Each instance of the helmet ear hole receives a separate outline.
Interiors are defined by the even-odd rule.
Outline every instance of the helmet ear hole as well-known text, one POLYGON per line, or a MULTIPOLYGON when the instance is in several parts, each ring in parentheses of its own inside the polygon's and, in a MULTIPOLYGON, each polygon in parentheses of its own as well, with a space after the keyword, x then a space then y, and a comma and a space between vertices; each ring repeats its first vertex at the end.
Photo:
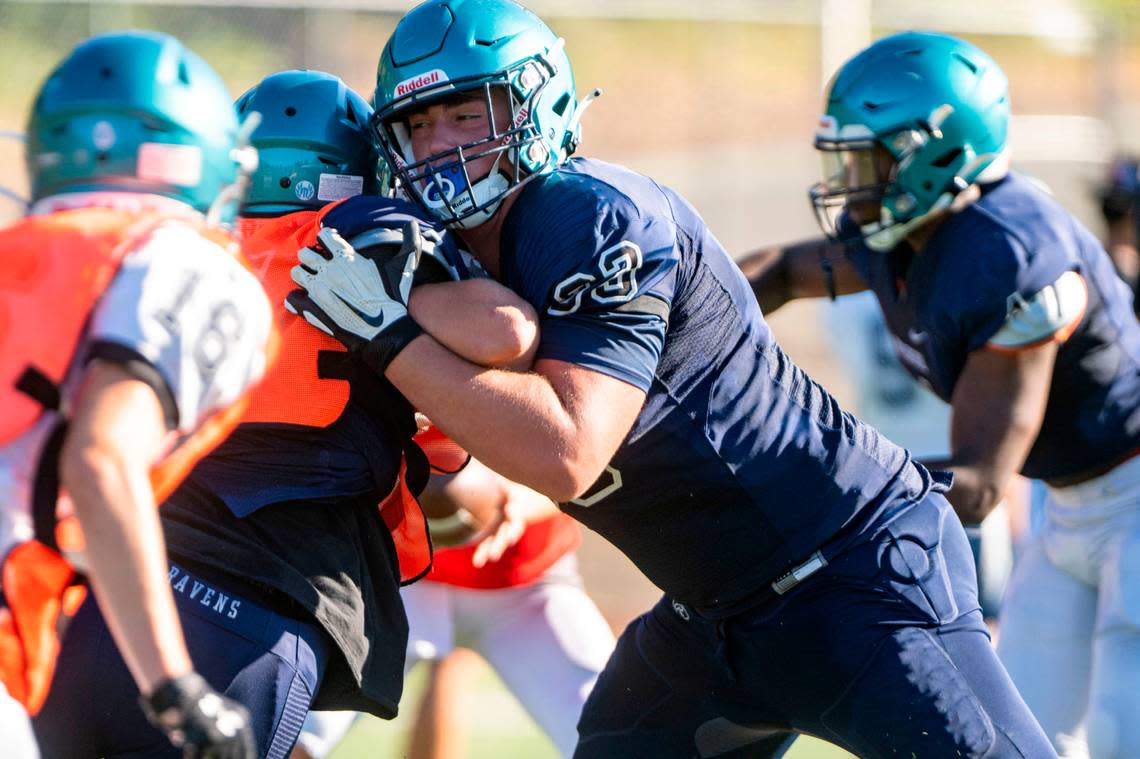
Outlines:
POLYGON ((956 148, 943 154, 931 162, 932 165, 938 168, 947 168, 953 163, 962 155, 963 151, 961 148, 956 148))
POLYGON ((552 109, 557 115, 562 116, 571 100, 569 93, 564 93, 561 98, 560 98, 553 104, 552 109))
POLYGON ((375 192, 375 166, 377 158, 368 127, 372 111, 365 100, 334 75, 314 70, 287 70, 268 75, 240 98, 237 103, 246 110, 259 112, 263 118, 251 136, 251 145, 259 151, 259 163, 242 204, 240 214, 273 215, 319 207, 330 201, 357 194, 375 192))

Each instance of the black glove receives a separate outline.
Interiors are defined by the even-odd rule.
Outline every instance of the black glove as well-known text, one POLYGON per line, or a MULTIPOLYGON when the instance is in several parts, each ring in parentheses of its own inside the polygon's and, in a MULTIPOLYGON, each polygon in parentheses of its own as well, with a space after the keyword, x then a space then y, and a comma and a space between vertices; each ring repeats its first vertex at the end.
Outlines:
POLYGON ((420 262, 425 243, 414 220, 400 230, 384 229, 385 241, 375 240, 357 250, 332 229, 322 229, 318 236, 320 245, 299 250, 300 264, 291 271, 293 281, 305 289, 294 291, 287 296, 285 306, 360 355, 369 367, 381 375, 392 359, 410 342, 423 332, 407 312, 415 272, 420 262))
POLYGON ((185 759, 257 759, 258 755, 249 715, 244 706, 219 694, 196 672, 190 673, 164 682, 149 695, 139 698, 143 709, 151 723, 164 732, 174 746, 183 748, 185 759))

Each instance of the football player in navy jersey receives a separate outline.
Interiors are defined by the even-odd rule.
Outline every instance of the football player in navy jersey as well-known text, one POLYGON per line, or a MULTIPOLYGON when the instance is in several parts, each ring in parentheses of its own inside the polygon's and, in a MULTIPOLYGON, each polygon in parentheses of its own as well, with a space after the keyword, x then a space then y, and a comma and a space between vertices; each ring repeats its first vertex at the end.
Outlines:
POLYGON ((378 141, 405 192, 457 232, 486 270, 535 306, 542 329, 532 372, 486 370, 468 363, 420 331, 404 305, 415 255, 374 259, 373 274, 360 264, 367 254, 337 249, 328 258, 304 252, 293 279, 305 289, 289 295, 293 308, 352 347, 458 443, 501 474, 541 492, 624 551, 667 595, 624 632, 579 721, 578 757, 751 756, 780 751, 781 729, 815 733, 861 756, 1055 756, 991 649, 979 612, 967 539, 942 494, 948 483, 842 409, 777 347, 743 276, 691 206, 674 192, 621 167, 569 156, 577 146, 581 111, 564 45, 537 17, 509 0, 431 0, 414 8, 398 23, 379 64, 373 123, 378 141))
POLYGON ((830 84, 816 145, 825 159, 825 179, 811 194, 829 238, 761 252, 742 262, 761 303, 769 309, 791 298, 828 293, 871 289, 877 297, 904 366, 952 407, 950 459, 939 463, 956 475, 948 497, 965 523, 979 522, 999 500, 1016 471, 1047 484, 1046 525, 1022 556, 1004 602, 999 655, 1057 749, 1066 756, 1140 757, 1140 562, 1140 400, 1140 327, 1133 315, 1131 296, 1099 242, 1051 197, 1009 167, 1006 133, 1009 116, 1008 82, 996 63, 977 47, 943 34, 903 33, 879 40, 843 66, 830 84))

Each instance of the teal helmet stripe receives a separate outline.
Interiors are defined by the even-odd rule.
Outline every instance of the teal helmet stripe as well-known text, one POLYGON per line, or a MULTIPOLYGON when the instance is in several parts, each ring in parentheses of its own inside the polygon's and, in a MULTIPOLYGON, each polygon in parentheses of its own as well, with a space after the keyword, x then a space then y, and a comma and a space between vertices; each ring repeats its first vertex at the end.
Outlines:
POLYGON ((154 32, 137 31, 99 35, 80 44, 49 76, 36 96, 27 127, 28 140, 26 154, 33 201, 57 193, 108 190, 155 193, 177 199, 205 212, 224 187, 234 182, 239 169, 233 153, 238 131, 237 117, 223 82, 207 63, 171 36, 154 32))
POLYGON ((577 101, 572 70, 561 40, 537 16, 511 0, 428 0, 404 15, 385 47, 378 66, 373 125, 379 148, 405 191, 443 222, 462 226, 482 222, 495 210, 503 197, 533 177, 552 171, 576 149, 578 140, 577 101), (492 90, 506 91, 510 104, 510 124, 498 124, 488 138, 438 156, 413 156, 403 117, 408 111, 456 94, 481 92, 490 106, 492 90), (467 161, 493 153, 499 156, 490 178, 468 176, 467 161))
MULTIPOLYGON (((882 191, 883 220, 877 225, 881 231, 892 225, 914 224, 953 201, 955 196, 973 183, 1003 176, 1008 164, 1007 138, 1010 109, 1007 78, 991 57, 972 44, 942 33, 905 32, 880 39, 843 65, 827 87, 825 113, 815 144, 822 152, 864 149, 869 141, 887 151, 896 162, 896 171, 882 191)), ((843 200, 818 189, 812 191, 817 207, 843 200)))
POLYGON ((236 104, 240 116, 257 111, 262 118, 252 137, 252 144, 259 152, 259 166, 252 178, 242 210, 243 214, 274 214, 322 206, 331 201, 358 194, 375 194, 379 191, 378 156, 369 131, 372 108, 364 99, 334 75, 319 71, 293 70, 271 74, 241 96, 236 104))

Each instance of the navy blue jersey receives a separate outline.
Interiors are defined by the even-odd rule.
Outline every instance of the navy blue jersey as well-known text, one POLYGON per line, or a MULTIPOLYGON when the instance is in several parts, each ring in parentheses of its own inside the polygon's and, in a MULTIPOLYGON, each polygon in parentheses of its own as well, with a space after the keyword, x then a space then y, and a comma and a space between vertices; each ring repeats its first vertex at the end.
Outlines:
POLYGON ((378 503, 391 488, 398 472, 401 450, 400 441, 367 411, 355 404, 349 404, 339 419, 325 428, 280 424, 242 424, 221 444, 194 468, 188 478, 216 495, 237 517, 244 517, 269 504, 289 501, 345 498, 375 492, 378 503))
POLYGON ((1072 476, 1101 468, 1140 446, 1140 327, 1133 313, 1130 293, 1114 272, 1110 259, 1094 236, 1046 194, 1016 173, 986 188, 979 201, 943 221, 920 254, 911 255, 906 244, 889 253, 875 253, 861 243, 848 246, 848 255, 877 296, 904 367, 949 403, 968 354, 985 346, 1005 323, 1017 299, 1029 299, 1070 270, 1082 276, 1088 291, 1088 307, 1076 330, 1060 345, 1043 425, 1022 469, 1024 476, 1047 480, 1072 476))
POLYGON ((575 159, 553 173, 533 180, 522 189, 502 228, 501 280, 536 307, 541 319, 540 359, 559 359, 617 378, 648 392, 646 402, 627 437, 597 483, 585 495, 561 507, 615 544, 659 587, 710 616, 728 615, 746 604, 779 575, 829 541, 859 534, 880 516, 927 491, 930 477, 904 451, 846 412, 778 348, 745 279, 693 208, 675 193, 636 173, 594 160, 575 159))

